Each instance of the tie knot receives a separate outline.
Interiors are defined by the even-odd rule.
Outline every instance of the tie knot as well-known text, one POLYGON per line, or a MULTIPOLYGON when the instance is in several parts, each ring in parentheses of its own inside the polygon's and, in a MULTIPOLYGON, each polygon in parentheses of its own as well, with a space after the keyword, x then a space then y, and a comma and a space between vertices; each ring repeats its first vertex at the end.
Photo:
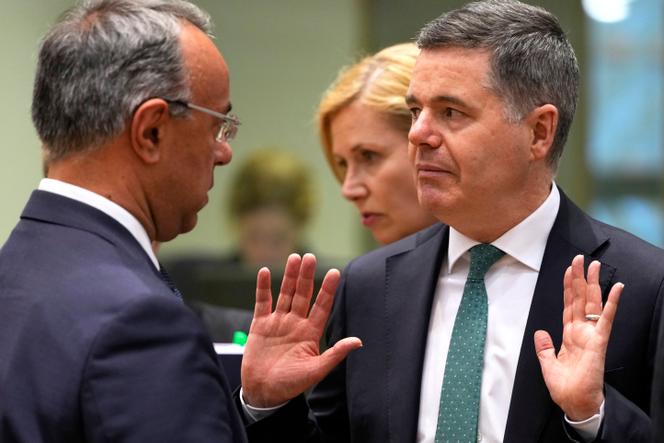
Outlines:
POLYGON ((469 279, 483 279, 485 274, 492 265, 505 254, 503 251, 490 244, 478 244, 470 249, 470 268, 468 276, 469 279))

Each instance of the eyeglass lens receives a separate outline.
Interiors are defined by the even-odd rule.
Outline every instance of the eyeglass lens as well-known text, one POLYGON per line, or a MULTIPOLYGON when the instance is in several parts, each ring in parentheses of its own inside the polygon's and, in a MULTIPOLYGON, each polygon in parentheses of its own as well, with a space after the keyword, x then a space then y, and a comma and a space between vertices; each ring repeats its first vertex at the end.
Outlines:
MULTIPOLYGON (((234 139, 237 133, 238 126, 235 121, 230 120, 226 120, 222 122, 222 123, 216 136, 216 140, 219 142, 228 142, 234 139)), ((230 116, 228 117, 237 118, 234 116, 230 116)))

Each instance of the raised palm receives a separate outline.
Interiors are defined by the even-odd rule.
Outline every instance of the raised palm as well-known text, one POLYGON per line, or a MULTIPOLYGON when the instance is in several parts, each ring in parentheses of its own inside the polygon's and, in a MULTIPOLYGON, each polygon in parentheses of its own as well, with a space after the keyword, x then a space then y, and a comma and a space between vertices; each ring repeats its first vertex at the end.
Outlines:
POLYGON ((604 398, 603 391, 605 355, 620 295, 623 288, 622 283, 616 283, 611 290, 606 304, 602 310, 601 290, 599 283, 600 262, 593 261, 588 268, 587 281, 584 275, 584 257, 580 255, 574 258, 571 265, 565 272, 564 285, 563 342, 557 356, 550 336, 546 331, 537 331, 534 338, 536 351, 540 362, 544 379, 553 401, 560 406, 570 420, 578 421, 586 419, 597 413, 604 398))
POLYGON ((332 269, 326 274, 314 304, 310 310, 310 303, 313 292, 316 261, 312 254, 306 254, 301 258, 296 253, 288 258, 275 310, 273 312, 269 270, 263 267, 258 274, 254 317, 245 349, 241 372, 244 400, 253 407, 273 407, 290 400, 321 380, 353 350, 362 346, 358 338, 352 337, 341 340, 320 355, 319 343, 332 307, 335 292, 340 278, 339 271, 332 269))

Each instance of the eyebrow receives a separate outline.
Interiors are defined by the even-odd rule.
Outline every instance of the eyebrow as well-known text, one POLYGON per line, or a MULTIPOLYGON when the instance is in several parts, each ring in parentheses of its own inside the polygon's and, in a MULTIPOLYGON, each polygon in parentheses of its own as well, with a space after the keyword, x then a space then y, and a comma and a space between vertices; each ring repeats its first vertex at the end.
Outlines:
MULTIPOLYGON (((466 107, 466 108, 470 107, 466 102, 459 98, 455 96, 447 95, 440 95, 432 98, 433 99, 429 100, 435 104, 440 103, 450 103, 458 105, 462 107, 466 107)), ((406 104, 414 104, 419 103, 419 100, 412 94, 408 94, 405 98, 406 104)))

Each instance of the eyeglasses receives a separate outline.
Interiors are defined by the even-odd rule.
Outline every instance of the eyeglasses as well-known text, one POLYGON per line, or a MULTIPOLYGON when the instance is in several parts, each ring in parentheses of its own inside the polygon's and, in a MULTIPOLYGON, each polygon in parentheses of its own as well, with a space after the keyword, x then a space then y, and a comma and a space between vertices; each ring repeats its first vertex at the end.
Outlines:
POLYGON ((234 139, 238 131, 238 127, 241 123, 236 115, 232 114, 225 114, 181 100, 175 100, 163 99, 170 104, 174 104, 182 106, 205 113, 223 121, 214 139, 218 142, 229 142, 234 139))

